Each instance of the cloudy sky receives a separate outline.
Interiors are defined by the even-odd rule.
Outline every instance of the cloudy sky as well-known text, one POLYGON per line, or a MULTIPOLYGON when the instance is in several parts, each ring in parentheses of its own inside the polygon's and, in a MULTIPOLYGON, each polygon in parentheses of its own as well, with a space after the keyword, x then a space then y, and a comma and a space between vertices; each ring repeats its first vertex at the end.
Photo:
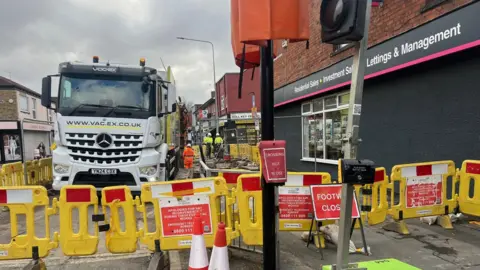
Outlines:
POLYGON ((209 44, 177 40, 178 36, 212 41, 215 45, 216 73, 217 81, 226 72, 239 72, 234 64, 230 41, 229 1, 223 0, 0 0, 0 31, 2 39, 0 43, 0 76, 8 77, 40 93, 41 79, 44 75, 56 74, 59 62, 72 60, 91 61, 92 55, 99 55, 100 61, 109 60, 116 63, 137 64, 140 57, 145 57, 148 66, 162 68, 161 58, 168 67, 172 66, 177 83, 178 94, 195 103, 202 103, 208 99, 209 91, 213 90, 212 52, 209 44))

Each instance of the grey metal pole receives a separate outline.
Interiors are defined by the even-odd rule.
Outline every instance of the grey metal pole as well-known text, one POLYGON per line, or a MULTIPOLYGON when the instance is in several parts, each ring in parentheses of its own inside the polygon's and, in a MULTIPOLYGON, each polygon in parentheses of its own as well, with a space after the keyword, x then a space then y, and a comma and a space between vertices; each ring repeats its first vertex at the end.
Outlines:
MULTIPOLYGON (((353 67, 349 105, 346 145, 344 155, 345 159, 355 159, 357 156, 357 151, 359 140, 359 129, 361 109, 366 63, 366 53, 368 46, 368 34, 370 19, 372 0, 367 0, 364 37, 361 41, 356 44, 355 48, 355 52, 353 60, 353 67)), ((352 210, 353 194, 354 190, 353 185, 343 185, 341 196, 341 210, 339 229, 339 244, 337 250, 337 260, 336 269, 343 269, 348 265, 348 261, 350 236, 350 228, 352 224, 352 217, 351 219, 352 210)))
POLYGON ((27 169, 25 157, 26 152, 25 150, 25 146, 24 131, 23 124, 25 119, 22 119, 20 125, 21 139, 22 157, 23 168, 24 176, 24 185, 27 185, 28 182, 27 169))
POLYGON ((219 122, 218 115, 219 115, 218 111, 220 107, 219 104, 219 99, 217 96, 216 77, 215 57, 214 46, 212 42, 207 42, 210 43, 212 47, 213 65, 213 83, 215 94, 215 103, 216 107, 215 111, 216 123, 216 133, 219 133, 219 122))

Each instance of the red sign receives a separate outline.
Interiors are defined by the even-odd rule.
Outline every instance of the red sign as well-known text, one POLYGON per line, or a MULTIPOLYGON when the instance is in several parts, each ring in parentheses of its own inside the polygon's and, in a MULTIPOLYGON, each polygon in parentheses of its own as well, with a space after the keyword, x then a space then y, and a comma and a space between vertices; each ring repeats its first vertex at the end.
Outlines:
POLYGON ((426 206, 442 205, 442 175, 431 175, 429 176, 407 177, 407 185, 405 197, 406 199, 406 207, 410 208, 426 206))
MULTIPOLYGON (((341 196, 342 184, 334 184, 330 185, 311 185, 311 197, 313 202, 313 206, 315 215, 315 219, 318 221, 325 220, 333 220, 340 219, 341 205, 341 196)), ((352 204, 352 218, 360 218, 360 212, 359 214, 358 204, 355 195, 352 204)))
POLYGON ((261 159, 262 169, 262 173, 267 183, 285 183, 287 179, 286 160, 286 149, 285 151, 286 142, 283 140, 279 141, 261 141, 259 144, 259 150, 261 159))
POLYGON ((308 220, 312 219, 313 215, 313 208, 312 199, 310 193, 310 187, 279 187, 278 191, 279 195, 279 219, 284 220, 308 220))
POLYGON ((200 212, 203 220, 205 234, 211 234, 212 232, 210 205, 208 196, 184 196, 183 198, 178 200, 175 198, 160 198, 159 205, 160 203, 160 210, 163 236, 166 237, 185 236, 193 234, 193 219, 196 213, 200 212))

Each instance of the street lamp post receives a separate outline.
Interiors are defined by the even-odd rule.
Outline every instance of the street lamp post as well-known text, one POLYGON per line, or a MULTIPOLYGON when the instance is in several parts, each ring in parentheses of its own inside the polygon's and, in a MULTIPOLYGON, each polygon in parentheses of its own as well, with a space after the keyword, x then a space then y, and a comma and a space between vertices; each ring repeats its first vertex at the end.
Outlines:
POLYGON ((197 42, 206 43, 210 44, 212 48, 213 66, 213 83, 215 95, 215 106, 216 104, 215 112, 216 132, 217 133, 219 133, 219 128, 218 109, 219 109, 218 102, 217 92, 216 83, 215 64, 215 60, 214 45, 212 42, 204 40, 193 39, 182 37, 177 37, 177 39, 184 40, 192 41, 197 42))

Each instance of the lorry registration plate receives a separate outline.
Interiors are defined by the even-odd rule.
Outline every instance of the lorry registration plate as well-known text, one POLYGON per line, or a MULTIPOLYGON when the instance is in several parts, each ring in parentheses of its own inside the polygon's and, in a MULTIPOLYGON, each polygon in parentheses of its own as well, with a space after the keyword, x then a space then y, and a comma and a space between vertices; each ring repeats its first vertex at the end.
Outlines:
POLYGON ((90 169, 90 173, 92 174, 99 175, 114 175, 118 173, 117 169, 109 169, 101 168, 98 168, 94 169, 90 169))

